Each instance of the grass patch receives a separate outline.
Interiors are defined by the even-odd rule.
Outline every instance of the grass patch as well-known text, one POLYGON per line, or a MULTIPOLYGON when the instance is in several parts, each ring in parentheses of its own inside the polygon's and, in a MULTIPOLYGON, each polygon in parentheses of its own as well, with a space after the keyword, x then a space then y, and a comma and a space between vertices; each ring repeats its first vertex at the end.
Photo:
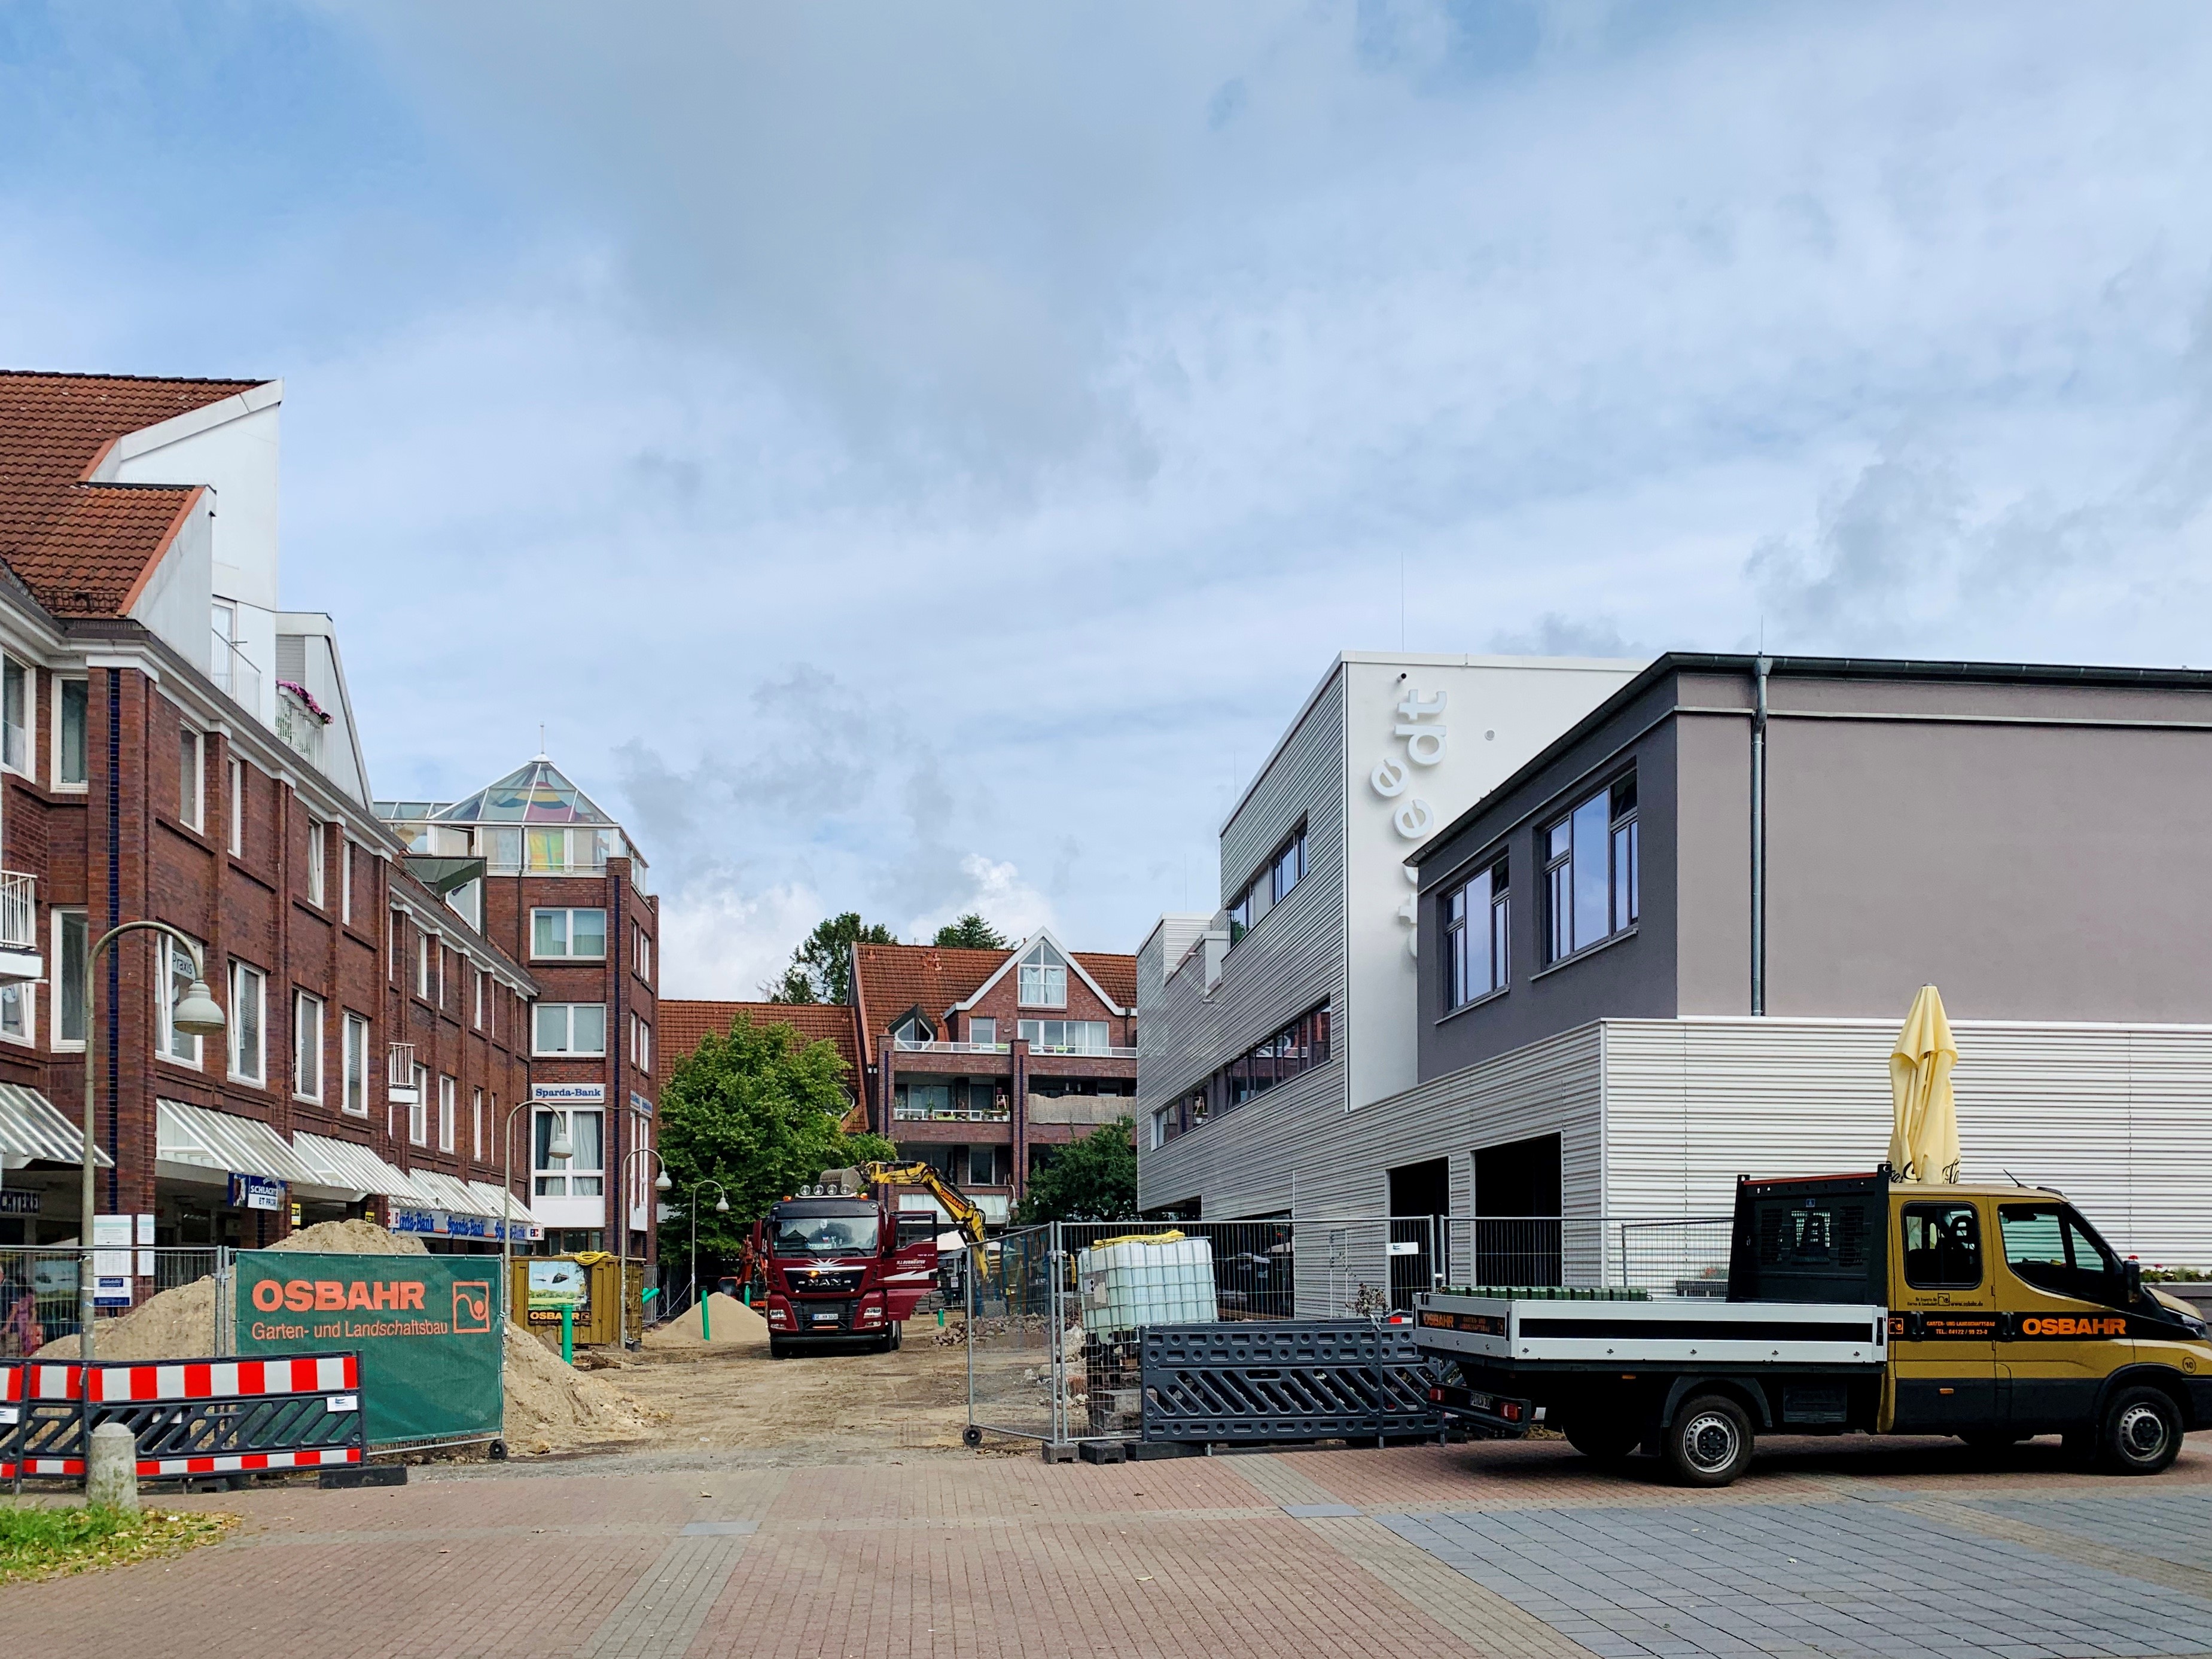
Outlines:
POLYGON ((238 1522, 236 1516, 165 1510, 155 1505, 137 1513, 111 1509, 80 1507, 0 1508, 0 1584, 83 1571, 174 1554, 219 1539, 238 1522))

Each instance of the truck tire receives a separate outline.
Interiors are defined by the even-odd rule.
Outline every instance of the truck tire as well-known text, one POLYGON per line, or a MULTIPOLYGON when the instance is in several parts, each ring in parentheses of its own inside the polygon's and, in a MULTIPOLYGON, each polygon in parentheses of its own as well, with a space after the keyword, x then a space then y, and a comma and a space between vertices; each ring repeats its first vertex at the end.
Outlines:
POLYGON ((786 1360, 790 1356, 790 1349, 785 1340, 772 1334, 769 1340, 769 1356, 774 1360, 786 1360))
POLYGON ((2175 1461, 2184 1436, 2180 1414, 2171 1397, 2160 1389, 2140 1386, 2121 1389, 2109 1403, 2098 1428, 2096 1447, 2098 1464, 2108 1473, 2124 1474, 2154 1474, 2162 1472, 2175 1461))
POLYGON ((1624 1421, 1603 1422, 1571 1417, 1561 1425, 1562 1432, 1571 1445, 1580 1454, 1599 1463, 1617 1463, 1626 1460, 1638 1448, 1643 1437, 1641 1429, 1624 1421))
POLYGON ((892 1351, 897 1351, 902 1347, 902 1322, 896 1322, 891 1325, 889 1335, 889 1348, 892 1351))
POLYGON ((1663 1454, 1680 1483, 1694 1486, 1717 1487, 1730 1485, 1750 1462, 1753 1433, 1748 1418, 1738 1403, 1723 1395, 1706 1395, 1686 1401, 1663 1434, 1663 1454))

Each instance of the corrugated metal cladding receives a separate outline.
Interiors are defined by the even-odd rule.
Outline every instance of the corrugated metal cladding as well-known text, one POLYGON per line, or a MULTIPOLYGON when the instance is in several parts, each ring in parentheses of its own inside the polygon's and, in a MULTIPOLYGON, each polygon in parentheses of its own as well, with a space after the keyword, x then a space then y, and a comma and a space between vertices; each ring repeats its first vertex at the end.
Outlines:
MULTIPOLYGON (((1960 1058, 1954 1077, 1965 1178, 2045 1184, 2064 1191, 2116 1248, 2147 1261, 2212 1266, 2212 1027, 1954 1022, 1960 1058)), ((1764 1018, 1603 1022, 1607 1207, 1613 1215, 1726 1213, 1737 1174, 1774 1175, 1872 1169, 1887 1153, 1892 1107, 1887 1062, 1895 1023, 1764 1018)))
MULTIPOLYGON (((1299 885, 1226 957, 1219 982, 1207 996, 1202 946, 1194 949, 1150 1006, 1144 1000, 1144 964, 1140 957, 1138 1095, 1141 1125, 1153 1109, 1181 1096, 1220 1064, 1323 1000, 1340 1005, 1344 994, 1345 836, 1344 672, 1341 664, 1221 836, 1221 880, 1225 896, 1238 891, 1304 819, 1307 826, 1306 873, 1299 885)), ((1140 1191, 1160 1190, 1157 1202, 1172 1202, 1198 1189, 1180 1175, 1179 1141, 1146 1158, 1160 1160, 1164 1187, 1150 1186, 1140 1162, 1140 1191)), ((1249 1104, 1209 1125, 1206 1133, 1240 1139, 1233 1125, 1255 1107, 1249 1104)), ((1342 1068, 1333 1065, 1321 1074, 1335 1079, 1335 1109, 1343 1106, 1342 1068)))

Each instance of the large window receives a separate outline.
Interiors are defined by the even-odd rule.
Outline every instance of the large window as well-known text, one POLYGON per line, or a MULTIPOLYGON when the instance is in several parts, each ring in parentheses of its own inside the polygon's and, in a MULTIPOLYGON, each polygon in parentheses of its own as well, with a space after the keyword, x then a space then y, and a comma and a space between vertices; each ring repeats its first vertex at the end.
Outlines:
POLYGON ((30 673, 23 665, 10 659, 0 659, 0 763, 13 770, 27 773, 32 768, 30 740, 30 673))
POLYGON ((365 1117, 368 1113, 369 1020, 360 1015, 348 1012, 344 1018, 343 1056, 344 1071, 343 1110, 349 1115, 365 1117))
POLYGON ((1250 1048, 1219 1073, 1223 1109, 1231 1109, 1282 1082, 1328 1061, 1330 1056, 1330 1011, 1325 1005, 1307 1012, 1250 1048))
POLYGON ((536 1006, 533 1052, 539 1056, 567 1054, 598 1056, 606 1052, 606 1010, 604 1003, 540 1003, 536 1006))
POLYGON ((179 1030, 174 1023, 174 1010, 195 979, 194 957, 185 945, 164 934, 158 936, 168 958, 168 971, 157 978, 156 991, 158 1001, 157 1052, 163 1057, 198 1068, 202 1063, 201 1038, 179 1030))
POLYGON ((1306 872, 1306 828, 1302 824, 1247 884, 1227 910, 1232 947, 1277 904, 1286 898, 1306 872))
POLYGON ((573 1109, 566 1112, 542 1110, 535 1115, 535 1194, 539 1196, 599 1197, 603 1190, 602 1114, 598 1110, 573 1109), (574 1154, 564 1159, 552 1158, 549 1151, 555 1128, 565 1119, 574 1154))
POLYGON ((230 1041, 230 1075, 236 1079, 258 1084, 264 1080, 264 1042, 265 975, 258 969, 234 960, 231 969, 231 1005, 228 1010, 228 1031, 230 1041))
POLYGON ((86 1038, 85 992, 86 954, 88 941, 87 913, 82 909, 57 909, 53 913, 55 936, 55 982, 52 1006, 54 1011, 53 1043, 56 1048, 81 1048, 86 1038))
POLYGON ((1543 837, 1547 960, 1557 962, 1631 928, 1638 921, 1640 909, 1636 785, 1632 775, 1587 799, 1549 828, 1543 837))
POLYGON ((606 912, 602 908, 536 908, 532 910, 532 957, 604 959, 606 953, 606 912))
POLYGON ((66 790, 84 787, 88 781, 87 733, 88 686, 84 679, 64 679, 58 682, 57 737, 55 759, 57 787, 66 790))
POLYGON ((1502 859, 1449 893, 1446 902, 1446 1011, 1460 1007, 1506 987, 1509 981, 1509 947, 1510 907, 1507 860, 1502 859))
POLYGON ((1105 1054, 1109 1047, 1108 1024, 1104 1021, 1051 1020, 1023 1019, 1018 1022, 1018 1036, 1036 1053, 1085 1054, 1105 1054))
POLYGON ((1064 957, 1048 941, 1041 939, 1021 960, 1018 969, 1018 1003, 1023 1007, 1066 1007, 1066 1002, 1067 965, 1064 957))
POLYGON ((321 999, 306 992, 296 992, 294 1016, 295 1066, 294 1081, 295 1093, 302 1099, 319 1102, 323 1098, 324 1005, 321 999))

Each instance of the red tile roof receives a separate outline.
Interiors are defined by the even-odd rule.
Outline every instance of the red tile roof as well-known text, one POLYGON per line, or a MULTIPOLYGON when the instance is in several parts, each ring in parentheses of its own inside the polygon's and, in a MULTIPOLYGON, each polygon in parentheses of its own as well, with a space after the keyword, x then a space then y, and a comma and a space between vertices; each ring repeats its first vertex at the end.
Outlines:
POLYGON ((658 1003, 655 1066, 656 1083, 664 1089, 678 1062, 696 1051, 704 1036, 726 1036, 738 1018, 747 1017, 757 1027, 777 1023, 787 1024, 804 1037, 834 1042, 849 1067, 845 1081, 848 1094, 857 1098, 860 1085, 860 1058, 854 1008, 842 1004, 794 1005, 753 1002, 673 1000, 664 998, 658 1003))
MULTIPOLYGON (((933 1023, 940 1021, 948 1009, 971 996, 1014 953, 1010 950, 983 950, 892 944, 855 946, 858 1006, 867 1055, 872 1063, 878 1040, 899 1016, 917 1006, 933 1023)), ((1074 959, 1121 1007, 1133 1009, 1136 993, 1136 961, 1133 956, 1073 952, 1074 959)))
POLYGON ((0 371, 0 556, 50 611, 64 616, 118 615, 126 611, 199 493, 195 487, 88 483, 87 478, 114 440, 263 385, 258 380, 188 380, 0 371))
POLYGON ((1073 952, 1073 957, 1102 989, 1121 1007, 1134 1011, 1137 993, 1137 960, 1133 955, 1073 952))

